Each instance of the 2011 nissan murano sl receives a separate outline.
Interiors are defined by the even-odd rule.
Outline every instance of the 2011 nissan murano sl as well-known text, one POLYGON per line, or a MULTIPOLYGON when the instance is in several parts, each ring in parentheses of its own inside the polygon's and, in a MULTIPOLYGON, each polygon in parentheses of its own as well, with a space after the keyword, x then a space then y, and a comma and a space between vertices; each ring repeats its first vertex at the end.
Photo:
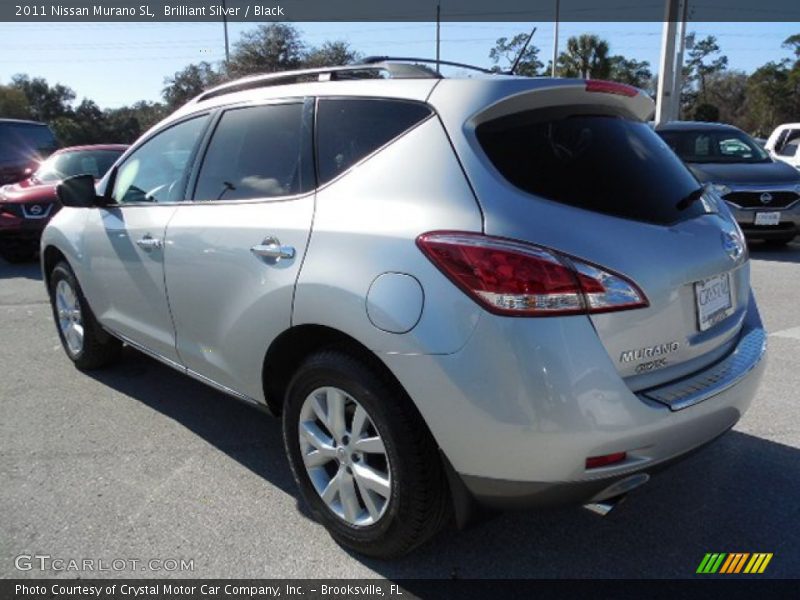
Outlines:
POLYGON ((454 515, 463 522, 469 506, 530 507, 571 502, 602 509, 647 480, 652 471, 719 436, 734 425, 751 403, 763 369, 766 338, 750 287, 748 255, 741 231, 722 200, 702 186, 645 121, 654 110, 650 98, 632 87, 603 81, 493 77, 448 79, 415 64, 383 60, 363 65, 248 78, 207 91, 147 133, 123 155, 96 188, 90 177, 70 178, 58 190, 65 208, 48 225, 41 244, 42 264, 58 330, 68 357, 82 370, 111 363, 124 342, 232 396, 282 415, 285 449, 300 491, 314 515, 340 543, 368 555, 387 557, 406 553, 432 536, 454 515))

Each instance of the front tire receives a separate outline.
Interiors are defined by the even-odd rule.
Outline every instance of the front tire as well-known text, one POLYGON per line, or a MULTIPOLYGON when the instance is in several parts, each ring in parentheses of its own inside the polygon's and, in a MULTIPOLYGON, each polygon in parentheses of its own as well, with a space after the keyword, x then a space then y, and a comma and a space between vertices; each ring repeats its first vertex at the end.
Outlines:
POLYGON ((312 356, 298 369, 288 389, 283 417, 283 433, 286 450, 296 482, 314 517, 325 526, 338 543, 366 555, 388 559, 404 554, 428 540, 440 530, 449 516, 449 497, 445 474, 437 448, 420 415, 400 387, 352 356, 339 351, 325 351, 312 356))
POLYGON ((99 368, 114 362, 119 356, 122 345, 120 341, 111 336, 100 327, 85 298, 70 265, 62 261, 51 272, 49 280, 51 305, 60 340, 68 356, 78 369, 87 370, 99 368))

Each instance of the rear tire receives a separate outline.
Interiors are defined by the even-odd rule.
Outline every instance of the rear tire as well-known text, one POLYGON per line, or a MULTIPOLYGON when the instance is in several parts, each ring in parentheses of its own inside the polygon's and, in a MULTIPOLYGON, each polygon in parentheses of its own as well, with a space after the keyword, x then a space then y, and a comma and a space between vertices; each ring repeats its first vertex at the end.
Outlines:
POLYGON ((299 368, 289 385, 283 415, 283 432, 285 447, 294 476, 303 497, 315 518, 322 523, 337 542, 362 554, 374 557, 389 558, 405 554, 434 536, 450 517, 449 493, 439 451, 419 413, 399 386, 362 362, 341 351, 329 350, 311 356, 299 368))
POLYGON ((91 370, 105 366, 117 360, 120 354, 122 343, 103 330, 98 323, 85 298, 72 270, 68 264, 62 261, 55 266, 48 277, 52 311, 60 339, 67 355, 77 368, 84 370, 91 370))

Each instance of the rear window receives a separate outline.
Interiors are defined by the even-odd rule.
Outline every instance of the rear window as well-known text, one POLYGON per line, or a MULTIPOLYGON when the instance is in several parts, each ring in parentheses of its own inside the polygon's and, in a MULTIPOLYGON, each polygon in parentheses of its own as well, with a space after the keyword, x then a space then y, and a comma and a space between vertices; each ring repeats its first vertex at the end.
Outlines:
POLYGON ((407 101, 375 99, 321 99, 318 104, 317 123, 317 142, 319 183, 324 184, 336 177, 364 158, 428 117, 432 111, 428 106, 407 101))
POLYGON ((0 123, 0 159, 4 160, 29 159, 34 155, 47 156, 57 148, 57 143, 51 130, 45 125, 38 125, 22 123, 0 123))
POLYGON ((702 202, 692 202, 685 200, 695 196, 700 185, 680 160, 647 124, 615 116, 593 115, 578 115, 542 120, 541 111, 520 113, 483 124, 477 128, 477 139, 493 164, 508 181, 524 191, 556 202, 618 217, 657 224, 669 224, 703 214, 707 209, 702 202))

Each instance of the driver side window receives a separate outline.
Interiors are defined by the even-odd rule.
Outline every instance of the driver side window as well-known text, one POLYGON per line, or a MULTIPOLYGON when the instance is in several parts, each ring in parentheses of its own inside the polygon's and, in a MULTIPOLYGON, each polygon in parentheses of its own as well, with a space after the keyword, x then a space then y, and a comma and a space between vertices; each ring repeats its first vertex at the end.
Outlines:
POLYGON ((208 120, 208 114, 179 123, 156 135, 132 153, 118 169, 111 196, 114 201, 121 204, 175 202, 184 200, 184 188, 186 181, 188 161, 197 142, 208 120))

